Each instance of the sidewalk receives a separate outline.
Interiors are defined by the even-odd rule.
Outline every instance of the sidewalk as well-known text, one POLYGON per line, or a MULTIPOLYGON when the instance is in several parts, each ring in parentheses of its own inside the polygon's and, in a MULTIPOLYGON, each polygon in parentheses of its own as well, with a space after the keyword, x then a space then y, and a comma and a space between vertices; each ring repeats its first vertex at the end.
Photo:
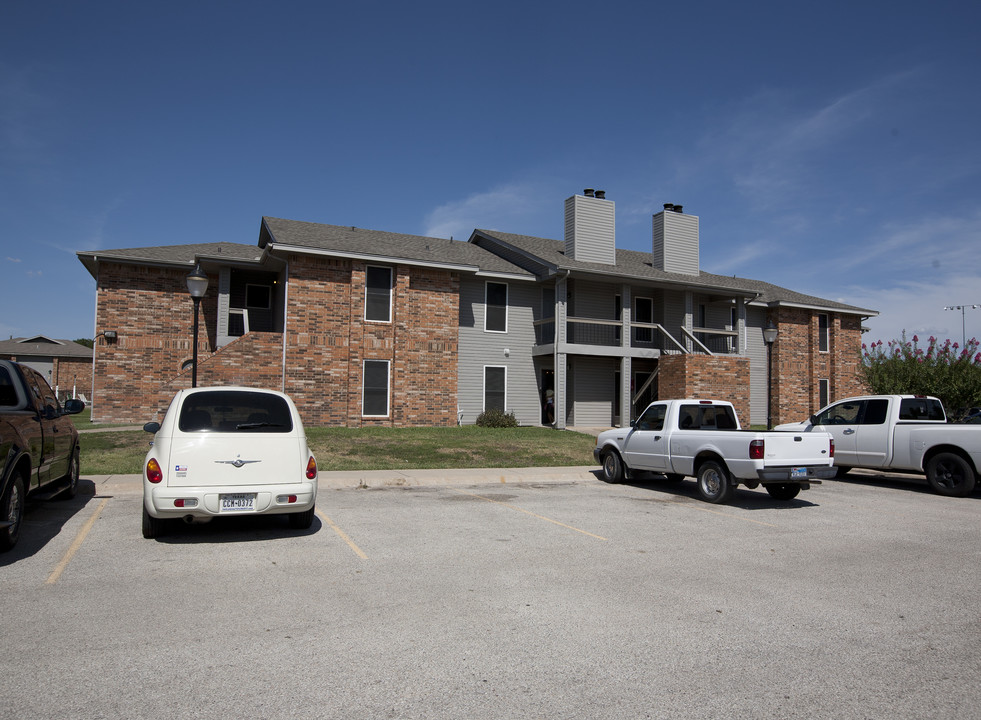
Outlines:
MULTIPOLYGON (((319 490, 362 489, 376 489, 398 487, 487 485, 593 482, 598 479, 599 467, 592 466, 510 468, 452 469, 444 470, 366 470, 323 472, 319 473, 319 490)), ((138 474, 112 475, 83 475, 82 480, 94 483, 96 495, 133 492, 142 492, 142 476, 138 474)))

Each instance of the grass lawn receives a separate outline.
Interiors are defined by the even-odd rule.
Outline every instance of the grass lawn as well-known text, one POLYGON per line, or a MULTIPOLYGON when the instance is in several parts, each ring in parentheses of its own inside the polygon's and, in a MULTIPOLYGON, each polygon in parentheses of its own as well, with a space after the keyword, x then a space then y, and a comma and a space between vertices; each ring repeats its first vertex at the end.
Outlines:
MULTIPOLYGON (((534 427, 505 429, 464 426, 440 428, 306 428, 309 445, 316 457, 320 471, 386 469, 430 469, 563 466, 590 465, 594 463, 592 455, 595 439, 585 434, 534 427)), ((141 472, 143 459, 153 436, 142 431, 113 431, 102 433, 81 434, 81 470, 83 474, 136 474, 141 472)))

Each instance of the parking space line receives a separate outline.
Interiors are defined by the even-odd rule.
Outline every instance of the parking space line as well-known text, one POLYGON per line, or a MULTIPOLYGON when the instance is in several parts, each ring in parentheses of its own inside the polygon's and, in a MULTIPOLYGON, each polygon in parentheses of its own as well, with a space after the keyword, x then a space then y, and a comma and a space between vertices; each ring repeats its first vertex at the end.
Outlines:
POLYGON ((350 539, 348 535, 318 508, 314 511, 320 519, 338 535, 351 549, 357 555, 362 559, 367 560, 368 556, 350 539))
POLYGON ((108 502, 110 498, 105 497, 90 517, 83 526, 61 560, 46 580, 46 584, 55 584, 72 559, 75 554, 81 546, 84 540, 108 502))
POLYGON ((607 538, 603 537, 547 517, 537 514, 516 506, 477 494, 468 492, 454 488, 448 487, 450 491, 480 499, 492 503, 504 506, 508 508, 554 524, 594 538, 603 541, 607 541, 607 538))

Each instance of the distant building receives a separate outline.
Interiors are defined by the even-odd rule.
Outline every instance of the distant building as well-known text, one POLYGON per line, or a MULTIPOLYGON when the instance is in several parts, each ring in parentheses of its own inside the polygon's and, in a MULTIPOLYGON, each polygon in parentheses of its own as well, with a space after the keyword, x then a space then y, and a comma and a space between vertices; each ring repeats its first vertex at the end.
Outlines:
POLYGON ((767 350, 761 330, 771 321, 779 333, 773 348, 772 416, 775 422, 802 418, 828 401, 860 392, 858 369, 862 320, 877 312, 803 294, 760 281, 708 274, 700 270, 699 219, 670 204, 653 216, 651 252, 617 250, 615 243, 615 205, 600 192, 589 191, 566 200, 564 241, 479 229, 465 242, 263 217, 257 245, 219 243, 80 252, 79 258, 97 282, 96 327, 116 337, 100 336, 95 349, 94 421, 143 421, 156 418, 177 388, 189 386, 193 313, 184 278, 199 263, 211 280, 201 307, 198 384, 239 384, 283 389, 295 399, 307 423, 358 426, 466 425, 491 406, 513 411, 522 425, 605 426, 627 422, 656 397, 710 396, 733 400, 743 418, 760 425, 767 421, 767 350))
POLYGON ((15 361, 30 366, 42 374, 62 400, 74 395, 84 395, 86 399, 91 399, 93 359, 93 350, 74 341, 53 339, 43 335, 37 335, 32 337, 14 338, 0 342, 0 358, 15 361))

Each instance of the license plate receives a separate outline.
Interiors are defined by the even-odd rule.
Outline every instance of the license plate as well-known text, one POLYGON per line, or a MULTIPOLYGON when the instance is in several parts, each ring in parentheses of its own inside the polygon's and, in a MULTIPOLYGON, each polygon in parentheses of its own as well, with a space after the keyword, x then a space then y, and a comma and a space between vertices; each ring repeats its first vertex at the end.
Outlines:
POLYGON ((241 493, 237 494, 220 494, 219 499, 219 508, 220 512, 249 512, 255 510, 255 501, 256 495, 253 493, 241 493))
POLYGON ((791 469, 790 479, 806 479, 808 476, 808 468, 804 467, 795 467, 791 469))

